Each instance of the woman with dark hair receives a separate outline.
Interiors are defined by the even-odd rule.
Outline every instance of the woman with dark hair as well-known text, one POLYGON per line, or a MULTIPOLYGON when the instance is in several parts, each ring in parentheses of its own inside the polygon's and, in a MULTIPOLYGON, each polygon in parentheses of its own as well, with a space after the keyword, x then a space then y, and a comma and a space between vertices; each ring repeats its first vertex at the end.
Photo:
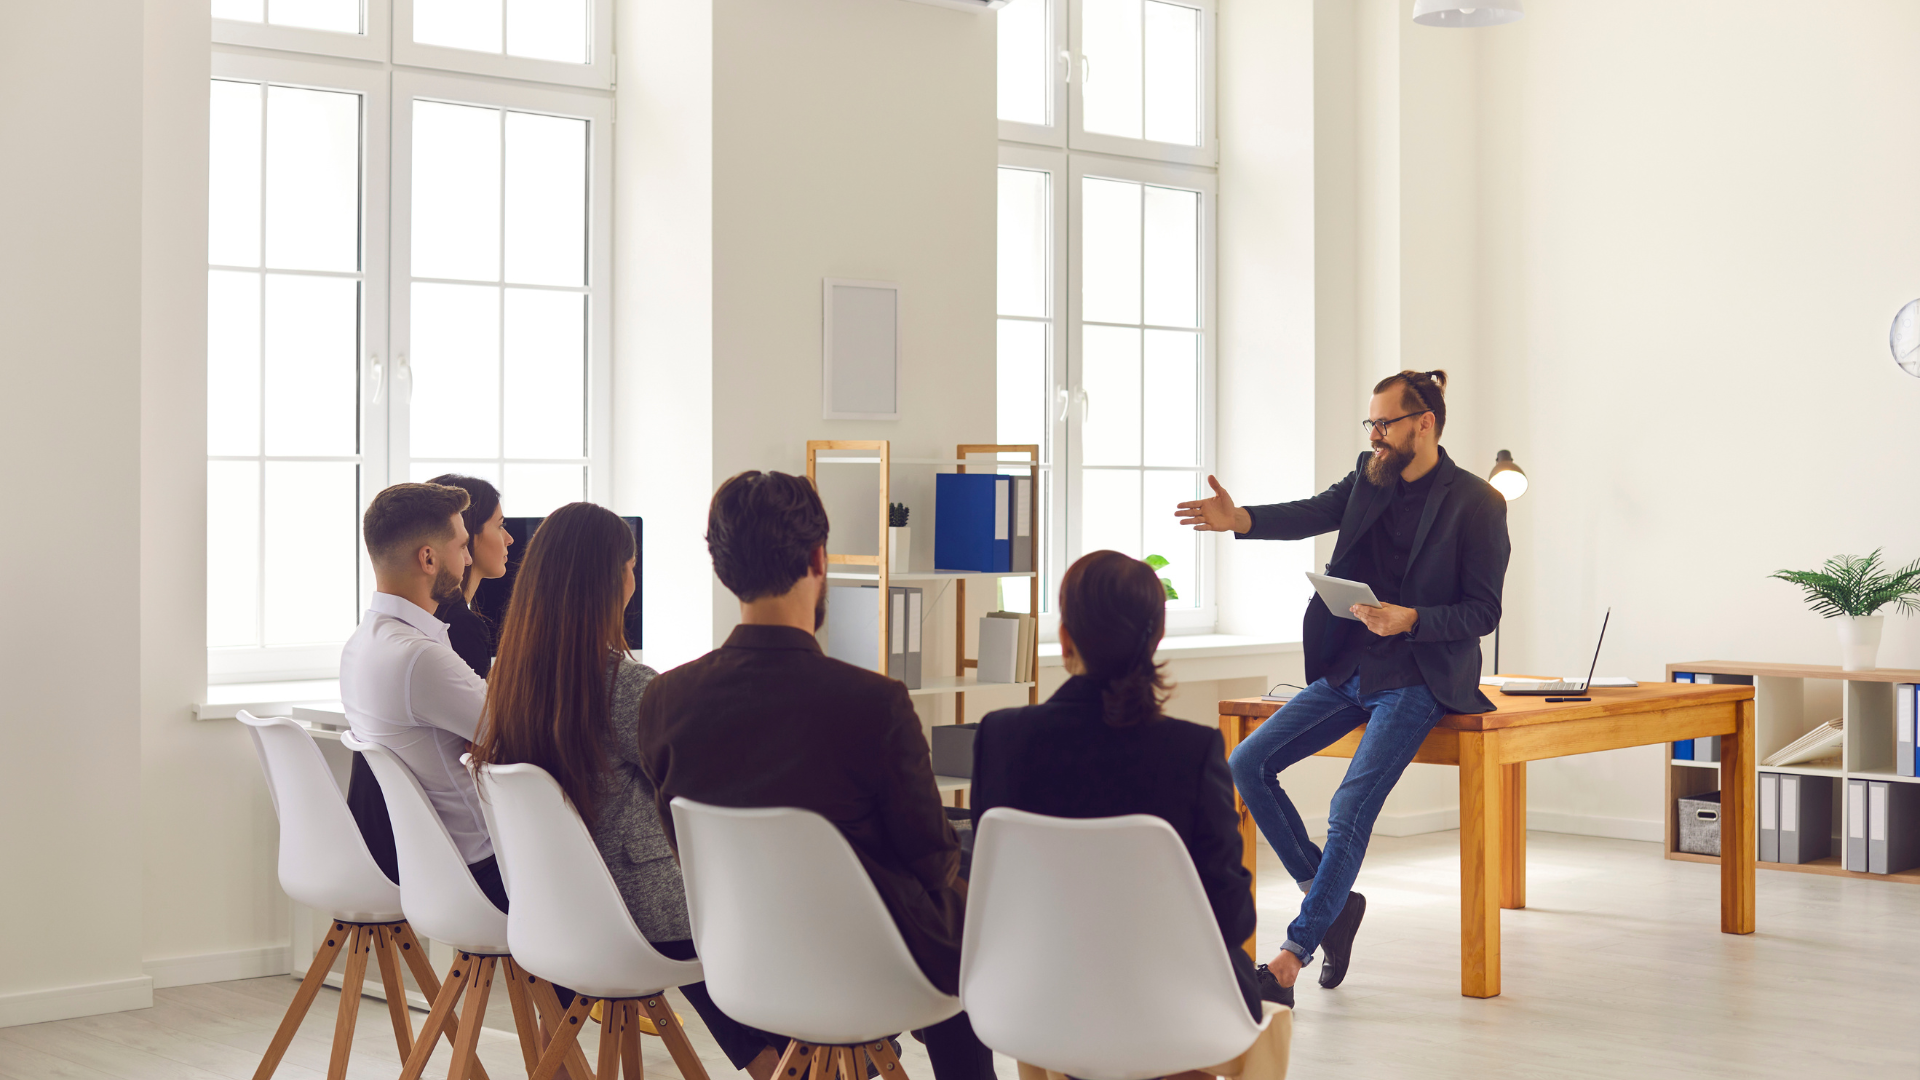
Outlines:
MULTIPOLYGON (((613 512, 591 503, 571 503, 551 513, 538 527, 520 564, 488 686, 474 763, 533 763, 552 775, 586 824, 641 934, 663 955, 682 960, 695 959, 681 873, 662 827, 652 788, 638 760, 639 700, 656 671, 628 657, 623 612, 635 589, 636 544, 632 528, 613 512)), ((784 1041, 733 1021, 716 1007, 700 982, 681 988, 733 1065, 762 1080, 770 1076, 784 1041)))
POLYGON ((1207 895, 1249 1011, 1257 1019, 1263 1016, 1263 999, 1290 1006, 1291 998, 1270 974, 1255 969, 1243 947, 1257 925, 1248 872, 1243 863, 1233 785, 1218 729, 1164 716, 1161 709, 1170 689, 1153 657, 1164 633, 1166 599, 1163 585, 1148 564, 1108 549, 1085 555, 1070 567, 1061 581, 1059 639, 1069 679, 1043 704, 995 711, 984 718, 975 737, 971 803, 976 820, 998 805, 1055 817, 1092 818, 1147 813, 1167 821, 1184 841, 1207 895))
POLYGON ((461 517, 469 535, 468 547, 472 560, 463 577, 461 594, 441 602, 433 614, 449 626, 449 642, 456 653, 483 679, 489 675, 495 643, 495 627, 470 607, 481 580, 501 578, 507 570, 507 550, 515 541, 505 528, 500 493, 489 481, 459 474, 442 474, 426 482, 461 488, 468 493, 471 501, 461 517))

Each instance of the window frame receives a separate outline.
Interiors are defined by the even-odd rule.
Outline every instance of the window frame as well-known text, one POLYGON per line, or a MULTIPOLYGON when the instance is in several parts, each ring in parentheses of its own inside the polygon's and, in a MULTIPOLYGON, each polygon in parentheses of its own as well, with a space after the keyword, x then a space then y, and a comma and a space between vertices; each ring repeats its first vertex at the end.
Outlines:
MULTIPOLYGON (((586 499, 604 504, 611 500, 611 259, 612 100, 604 96, 547 87, 527 87, 410 71, 393 72, 391 181, 394 191, 411 192, 412 104, 415 98, 576 118, 589 122, 588 260, 586 294, 588 307, 587 438, 583 464, 587 470, 586 499)), ((405 480, 412 460, 408 430, 412 388, 409 363, 411 318, 411 198, 397 200, 390 218, 390 339, 395 360, 392 373, 404 382, 405 404, 395 395, 388 416, 388 484, 405 480)), ((498 460, 508 461, 503 444, 498 460)))
MULTIPOLYGON (((1081 185, 1089 177, 1199 191, 1201 204, 1199 329, 1202 339, 1200 405, 1200 463, 1192 471, 1203 477, 1216 469, 1217 419, 1217 176, 1212 170, 1102 155, 1071 153, 1066 156, 1068 230, 1066 300, 1067 371, 1065 377, 1070 401, 1064 423, 1066 468, 1055 470, 1065 477, 1065 524, 1065 541, 1069 552, 1082 551, 1081 475, 1082 431, 1074 416, 1083 416, 1086 401, 1083 382, 1082 255, 1083 242, 1081 185)), ((1217 626, 1216 545, 1203 533, 1196 546, 1200 558, 1195 579, 1200 588, 1200 603, 1192 608, 1168 608, 1165 628, 1169 634, 1210 633, 1217 626)), ((1141 465, 1139 471, 1190 471, 1182 468, 1141 465)))
POLYGON ((1085 131, 1083 126, 1085 57, 1081 49, 1084 0, 1070 0, 1072 11, 1069 27, 1072 66, 1064 85, 1068 103, 1067 145, 1070 150, 1199 166, 1214 167, 1218 161, 1217 130, 1217 0, 1162 0, 1199 10, 1201 19, 1200 94, 1201 104, 1201 145, 1189 146, 1085 131))
MULTIPOLYGON (((1046 362, 1042 461, 1049 464, 1046 505, 1040 508, 1044 551, 1041 570, 1042 611, 1037 613, 1040 633, 1048 641, 1057 640, 1058 613, 1053 600, 1059 579, 1069 564, 1069 546, 1065 532, 1057 524, 1067 520, 1067 497, 1071 479, 1066 467, 1068 438, 1065 416, 1069 392, 1067 377, 1067 276, 1064 272, 1068 247, 1068 155, 1064 150, 1004 144, 999 147, 996 169, 1011 168, 1042 172, 1049 174, 1050 229, 1047 280, 1048 355, 1046 362)), ((1032 317, 1000 315, 996 293, 995 327, 1003 317, 1035 322, 1032 317)))
POLYGON ((1052 74, 1049 107, 1052 123, 1045 125, 1037 125, 1016 121, 998 120, 999 138, 1003 140, 1065 149, 1067 142, 1067 121, 1069 110, 1067 83, 1071 80, 1075 60, 1068 48, 1068 11, 1070 3, 1077 4, 1079 0, 1034 0, 1047 7, 1045 22, 1048 28, 1047 54, 1050 58, 1052 74))
POLYGON ((589 62, 581 64, 481 52, 414 42, 413 37, 414 0, 392 0, 392 59, 395 64, 434 70, 608 91, 614 86, 616 76, 612 0, 591 0, 589 62))
POLYGON ((380 61, 386 60, 389 54, 390 20, 390 0, 362 0, 363 33, 356 34, 217 18, 211 18, 211 40, 217 44, 235 45, 317 55, 380 61))
MULTIPOLYGON (((364 510, 372 486, 386 467, 387 451, 384 412, 375 375, 388 351, 388 224, 390 217, 387 152, 389 144, 389 89, 387 72, 355 65, 214 50, 208 78, 356 93, 361 96, 361 337, 358 375, 360 510, 364 510)), ((209 682, 265 681, 275 679, 330 677, 337 669, 342 643, 272 646, 262 642, 257 645, 206 647, 209 682)), ((358 600, 362 606, 371 590, 371 570, 362 551, 358 563, 358 600)), ((273 459, 263 443, 257 455, 204 455, 208 461, 250 458, 261 462, 263 485, 266 462, 273 459)), ((264 516, 260 524, 261 572, 266 572, 264 516)), ((249 269, 217 266, 209 261, 207 269, 249 269)), ((270 269, 263 264, 258 270, 263 280, 270 269)))

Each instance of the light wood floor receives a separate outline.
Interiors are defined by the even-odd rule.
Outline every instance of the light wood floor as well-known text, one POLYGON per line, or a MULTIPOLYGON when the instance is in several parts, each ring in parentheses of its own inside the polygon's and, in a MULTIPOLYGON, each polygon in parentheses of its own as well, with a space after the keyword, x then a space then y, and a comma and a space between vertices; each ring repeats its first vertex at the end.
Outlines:
MULTIPOLYGON (((1458 996, 1457 833, 1375 839, 1359 886, 1370 902, 1347 985, 1322 992, 1309 968, 1299 990, 1292 1072, 1294 1078, 1488 1078, 1903 1077, 1920 1075, 1920 887, 1761 871, 1758 878, 1759 933, 1745 938, 1718 934, 1717 868, 1662 860, 1656 844, 1530 833, 1529 909, 1504 913, 1504 996, 1483 1002, 1458 996)), ((153 1009, 0 1030, 0 1080, 248 1080, 296 984, 286 977, 158 990, 153 1009)), ((383 1004, 363 998, 351 1073, 354 1080, 391 1080, 399 1065, 383 1004)), ((324 991, 277 1075, 288 1080, 323 1078, 338 994, 324 991)), ((1269 853, 1262 861, 1262 951, 1277 950, 1299 897, 1269 853)), ((515 1037, 500 1029, 483 1035, 482 1058, 495 1080, 522 1075, 515 1037)), ((714 1080, 736 1076, 683 999, 674 997, 714 1080)), ((654 1077, 679 1075, 657 1040, 647 1039, 644 1064, 654 1077)), ((902 1061, 915 1080, 933 1080, 922 1047, 907 1038, 902 1061)), ((487 1022, 510 1030, 503 993, 487 1022)), ((444 1076, 444 1045, 427 1074, 444 1076)), ((999 1076, 1013 1080, 1012 1061, 1000 1058, 999 1076)))

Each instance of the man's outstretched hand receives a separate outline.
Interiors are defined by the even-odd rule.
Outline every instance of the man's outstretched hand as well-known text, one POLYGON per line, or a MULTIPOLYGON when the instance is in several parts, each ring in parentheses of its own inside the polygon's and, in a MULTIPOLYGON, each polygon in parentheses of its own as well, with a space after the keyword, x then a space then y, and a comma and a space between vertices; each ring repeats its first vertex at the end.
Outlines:
POLYGON ((1228 492, 1210 474, 1206 479, 1215 494, 1206 499, 1177 503, 1176 515, 1181 525, 1190 525, 1198 531, 1224 531, 1242 533, 1249 531, 1252 526, 1250 515, 1243 509, 1236 506, 1228 492))

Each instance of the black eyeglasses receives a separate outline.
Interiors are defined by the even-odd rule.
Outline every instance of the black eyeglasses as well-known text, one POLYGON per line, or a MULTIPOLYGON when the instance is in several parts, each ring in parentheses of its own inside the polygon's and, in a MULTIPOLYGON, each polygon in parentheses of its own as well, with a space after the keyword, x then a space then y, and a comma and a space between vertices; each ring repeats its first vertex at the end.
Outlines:
POLYGON ((1384 432, 1387 428, 1401 420, 1422 415, 1431 410, 1422 410, 1385 420, 1362 420, 1363 430, 1370 436, 1384 432))

